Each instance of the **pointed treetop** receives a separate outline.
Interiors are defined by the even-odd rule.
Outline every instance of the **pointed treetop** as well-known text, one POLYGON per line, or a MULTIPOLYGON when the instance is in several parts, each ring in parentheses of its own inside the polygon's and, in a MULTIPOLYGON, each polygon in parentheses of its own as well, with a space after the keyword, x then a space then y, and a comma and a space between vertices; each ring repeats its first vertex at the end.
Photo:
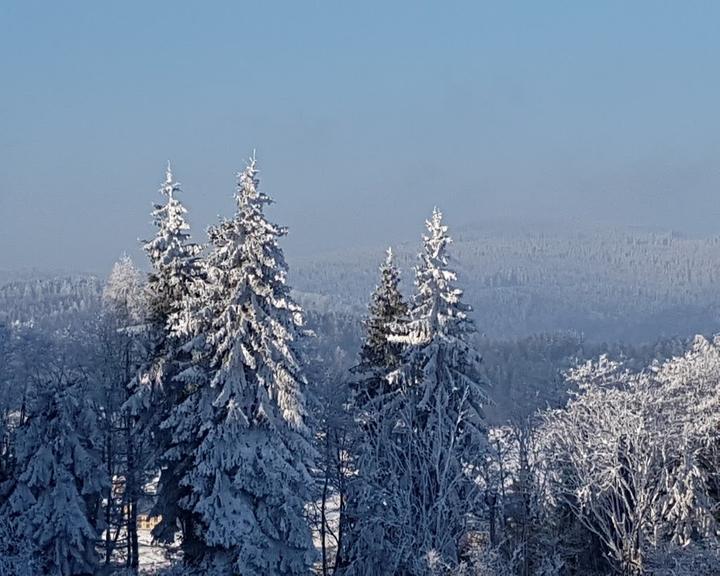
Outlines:
POLYGON ((399 364, 402 346, 395 342, 390 342, 389 336, 400 328, 400 324, 406 319, 407 307, 399 288, 400 280, 400 273, 393 261, 393 251, 388 247, 386 258, 379 267, 379 281, 371 296, 367 316, 363 321, 365 333, 359 356, 360 362, 353 370, 361 376, 354 385, 355 393, 355 401, 358 406, 363 405, 372 398, 389 390, 384 376, 399 364))
POLYGON ((421 259, 427 259, 434 260, 443 265, 447 265, 447 258, 445 252, 448 245, 452 242, 452 238, 447 234, 448 228, 442 221, 443 216, 441 211, 436 206, 430 219, 426 221, 426 227, 429 234, 423 235, 425 255, 421 259))
POLYGON ((171 164, 168 160, 164 180, 159 190, 164 200, 155 204, 151 214, 156 231, 152 239, 143 242, 143 247, 150 261, 152 267, 149 278, 150 291, 153 295, 150 305, 153 322, 157 321, 157 326, 164 326, 170 314, 178 311, 192 279, 199 275, 200 264, 198 258, 202 247, 191 242, 188 223, 186 219, 187 210, 177 196, 182 187, 174 178, 171 164))
MULTIPOLYGON (((237 174, 237 183, 236 187, 235 198, 238 208, 242 211, 248 211, 256 214, 264 209, 264 206, 273 203, 273 199, 264 192, 259 189, 259 173, 254 151, 252 156, 248 161, 246 168, 241 172, 237 174)), ((274 233, 280 236, 285 235, 286 231, 285 227, 273 226, 274 233)), ((262 220, 266 219, 263 215, 262 220)))
POLYGON ((448 226, 443 224, 443 213, 436 207, 434 207, 432 215, 430 219, 426 221, 426 226, 430 235, 429 239, 436 240, 443 237, 447 238, 446 243, 452 242, 451 238, 447 234, 448 226))
POLYGON ((166 168, 165 179, 160 189, 160 193, 166 196, 172 201, 174 193, 180 191, 180 183, 174 181, 171 164, 169 160, 168 160, 166 168))
POLYGON ((237 190, 235 195, 238 200, 244 195, 248 194, 252 195, 256 192, 259 182, 257 175, 259 171, 256 167, 256 161, 254 151, 253 155, 248 159, 246 167, 243 171, 236 174, 237 182, 237 190))
POLYGON ((431 342, 437 334, 445 338, 457 335, 463 332, 471 332, 475 330, 467 314, 471 308, 461 301, 463 291, 455 287, 456 275, 449 267, 449 260, 447 249, 452 240, 448 233, 448 227, 442 223, 442 213, 435 207, 430 219, 425 222, 429 234, 423 235, 423 247, 419 257, 420 262, 415 269, 416 276, 415 283, 417 289, 410 312, 410 331, 406 334, 390 335, 392 341, 414 345, 425 345, 431 342))
POLYGON ((258 171, 256 167, 256 152, 254 148, 252 153, 246 162, 246 168, 242 171, 236 173, 236 177, 240 180, 245 176, 250 173, 257 173, 258 171))

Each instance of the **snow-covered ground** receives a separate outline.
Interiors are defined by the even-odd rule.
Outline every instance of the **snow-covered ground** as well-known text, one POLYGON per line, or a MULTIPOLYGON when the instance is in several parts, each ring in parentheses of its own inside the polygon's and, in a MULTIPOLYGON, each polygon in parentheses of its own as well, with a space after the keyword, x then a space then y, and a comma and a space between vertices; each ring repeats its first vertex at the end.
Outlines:
POLYGON ((140 567, 142 571, 153 570, 169 565, 169 562, 165 548, 153 543, 150 530, 143 530, 139 529, 138 532, 139 547, 140 567))

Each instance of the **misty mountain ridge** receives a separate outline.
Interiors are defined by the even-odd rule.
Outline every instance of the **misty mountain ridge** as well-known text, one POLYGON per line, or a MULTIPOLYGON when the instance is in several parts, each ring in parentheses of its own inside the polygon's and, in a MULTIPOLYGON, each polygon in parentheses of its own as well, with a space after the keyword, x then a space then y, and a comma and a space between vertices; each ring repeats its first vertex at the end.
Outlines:
MULTIPOLYGON (((720 237, 693 237, 673 230, 542 225, 513 226, 484 223, 449 228, 455 240, 451 249, 452 261, 480 331, 487 337, 501 339, 523 337, 538 333, 573 331, 592 341, 647 342, 660 337, 714 332, 720 329, 720 311, 716 288, 720 275, 720 237)), ((299 302, 311 312, 339 312, 356 316, 364 316, 369 295, 377 282, 377 268, 384 256, 384 248, 379 246, 291 259, 290 264, 290 283, 299 302)), ((0 271, 0 313, 13 320, 22 321, 56 318, 63 308, 86 312, 99 304, 102 283, 93 275, 24 270, 20 272, 0 271)), ((393 246, 407 295, 412 292, 413 273, 420 239, 393 246)))

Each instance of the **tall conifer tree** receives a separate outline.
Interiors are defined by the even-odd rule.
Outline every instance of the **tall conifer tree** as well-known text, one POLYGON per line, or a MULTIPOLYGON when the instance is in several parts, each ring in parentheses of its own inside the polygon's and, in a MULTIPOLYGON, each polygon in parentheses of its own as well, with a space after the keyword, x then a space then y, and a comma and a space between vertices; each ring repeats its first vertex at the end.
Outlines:
POLYGON ((154 531, 154 536, 161 542, 173 542, 178 531, 182 532, 184 545, 190 545, 194 533, 192 517, 178 504, 188 490, 180 486, 180 481, 190 463, 193 444, 174 440, 170 419, 173 411, 190 395, 187 370, 201 372, 202 366, 188 349, 193 331, 188 311, 197 304, 198 291, 203 279, 203 269, 200 257, 201 246, 192 242, 186 216, 187 210, 178 197, 182 191, 168 163, 164 182, 159 190, 165 201, 155 205, 152 214, 156 232, 152 239, 144 243, 144 249, 151 264, 147 285, 149 311, 146 323, 149 360, 131 384, 133 394, 126 404, 126 410, 139 422, 143 444, 148 450, 145 466, 160 470, 156 502, 152 513, 161 519, 154 531))
POLYGON ((400 280, 400 273, 394 262, 392 249, 388 248, 386 259, 380 267, 380 281, 372 295, 367 319, 365 321, 365 335, 359 355, 359 363, 352 371, 358 376, 354 383, 353 403, 358 409, 372 403, 374 399, 389 391, 387 375, 399 365, 401 360, 402 345, 396 342, 390 342, 389 337, 406 316, 408 309, 399 288, 400 280))
POLYGON ((391 340, 407 346, 402 365, 389 378, 402 387, 406 396, 402 422, 406 446, 402 468, 407 471, 405 487, 409 512, 407 533, 402 536, 404 550, 414 549, 412 559, 405 568, 412 574, 423 573, 417 559, 432 554, 450 566, 458 562, 457 546, 466 528, 466 518, 479 497, 477 486, 468 472, 468 464, 477 461, 485 442, 486 426, 482 407, 488 400, 486 382, 482 374, 480 356, 473 348, 470 340, 476 328, 468 316, 470 308, 462 302, 462 291, 455 286, 456 275, 449 267, 448 246, 452 241, 442 220, 442 213, 436 209, 426 224, 428 232, 423 238, 423 247, 416 273, 416 294, 410 307, 410 319, 401 334, 391 336, 391 340))
POLYGON ((369 448, 364 448, 358 465, 359 477, 368 479, 358 500, 365 505, 355 514, 358 520, 344 574, 368 576, 379 573, 417 575, 428 574, 429 564, 458 566, 458 542, 468 529, 466 520, 480 496, 468 465, 477 461, 484 445, 485 425, 482 408, 487 399, 484 379, 481 374, 480 357, 472 348, 470 339, 475 329, 468 316, 469 308, 461 302, 462 291, 454 286, 456 275, 449 268, 447 248, 451 241, 439 211, 435 210, 429 222, 416 274, 416 293, 409 308, 408 321, 395 323, 386 339, 403 348, 399 365, 387 375, 389 393, 382 398, 376 434, 364 435, 369 448))
POLYGON ((209 574, 256 576, 307 574, 314 554, 304 509, 311 481, 308 469, 312 449, 304 422, 303 373, 296 351, 302 323, 301 309, 293 302, 286 280, 286 264, 277 240, 286 234, 285 229, 267 221, 263 210, 272 200, 258 189, 257 171, 254 159, 238 178, 235 216, 214 229, 211 235, 213 247, 208 259, 207 305, 199 313, 210 320, 204 340, 212 354, 212 378, 193 401, 203 412, 212 401, 211 415, 199 424, 202 439, 195 453, 195 460, 184 481, 192 493, 183 504, 200 519, 197 531, 205 546, 193 560, 209 574))
POLYGON ((399 289, 400 273, 394 262, 392 250, 388 249, 386 259, 380 267, 379 282, 372 295, 365 327, 365 335, 359 355, 359 363, 353 370, 355 376, 351 406, 356 425, 357 438, 354 444, 353 465, 357 472, 350 481, 345 525, 347 533, 344 537, 339 563, 340 571, 346 574, 370 575, 380 573, 387 568, 387 559, 393 555, 393 536, 386 531, 388 508, 385 503, 385 496, 395 480, 388 475, 393 469, 395 449, 394 424, 399 417, 398 387, 390 382, 388 377, 402 362, 403 344, 390 341, 390 336, 396 333, 407 319, 408 308, 399 289))
POLYGON ((44 574, 55 574, 59 576, 90 575, 97 572, 99 558, 96 547, 100 534, 100 503, 104 489, 109 481, 104 474, 101 459, 102 435, 98 427, 96 406, 87 398, 87 390, 76 375, 69 375, 63 367, 36 385, 26 420, 19 430, 17 448, 17 474, 15 486, 7 505, 18 530, 38 551, 44 574))

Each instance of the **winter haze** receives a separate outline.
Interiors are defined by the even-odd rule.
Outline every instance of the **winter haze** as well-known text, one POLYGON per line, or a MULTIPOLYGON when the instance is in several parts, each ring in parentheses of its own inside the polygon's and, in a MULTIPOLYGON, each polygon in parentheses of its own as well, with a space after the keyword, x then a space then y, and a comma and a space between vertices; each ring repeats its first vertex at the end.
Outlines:
POLYGON ((386 2, 287 2, 282 5, 223 1, 201 7, 177 2, 125 2, 108 7, 85 1, 62 4, 7 1, 0 6, 0 237, 0 270, 33 267, 108 273, 110 262, 124 252, 138 256, 137 239, 151 234, 147 212, 169 159, 185 189, 194 229, 200 231, 230 209, 234 177, 254 148, 262 164, 264 182, 278 203, 272 213, 292 231, 284 246, 291 257, 363 245, 374 248, 417 237, 422 220, 436 203, 454 225, 490 221, 581 222, 662 227, 698 234, 717 231, 719 175, 718 169, 720 80, 713 72, 720 43, 716 30, 720 7, 714 2, 660 3, 386 2))
POLYGON ((183 2, 7 2, 0 10, 0 576, 720 576, 720 137, 719 4, 708 2, 183 2))

